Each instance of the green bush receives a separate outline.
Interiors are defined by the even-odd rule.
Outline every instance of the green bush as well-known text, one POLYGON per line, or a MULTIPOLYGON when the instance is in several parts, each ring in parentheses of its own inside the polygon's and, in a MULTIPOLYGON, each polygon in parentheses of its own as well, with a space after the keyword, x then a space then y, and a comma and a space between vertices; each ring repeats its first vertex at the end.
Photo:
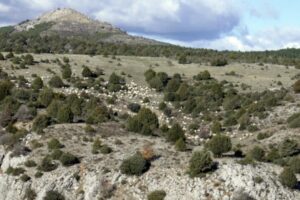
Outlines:
POLYGON ((65 197, 63 195, 56 191, 47 191, 45 197, 44 196, 43 200, 65 200, 65 197))
POLYGON ((54 88, 60 88, 64 86, 64 84, 62 80, 59 76, 54 76, 49 80, 48 84, 50 84, 48 85, 54 88))
POLYGON ((34 119, 32 127, 32 130, 37 132, 38 133, 42 133, 44 128, 45 128, 50 125, 50 118, 46 115, 39 115, 34 119))
POLYGON ((19 167, 16 168, 10 167, 9 166, 6 172, 6 174, 14 176, 18 176, 24 173, 26 171, 24 169, 19 167))
POLYGON ((180 139, 182 138, 183 140, 185 137, 184 132, 180 125, 177 123, 175 123, 168 131, 166 134, 166 137, 169 142, 174 142, 174 143, 180 139))
POLYGON ((64 145, 60 143, 58 139, 54 138, 53 138, 46 144, 48 145, 48 149, 51 150, 59 149, 64 147, 64 145))
POLYGON ((214 166, 214 165, 213 161, 209 152, 205 151, 196 151, 198 152, 194 152, 189 162, 189 174, 193 177, 201 176, 202 174, 212 170, 214 166))
POLYGON ((284 169, 281 173, 279 177, 280 181, 282 184, 283 185, 287 187, 292 188, 292 189, 295 188, 298 182, 297 183, 297 179, 295 175, 291 169, 289 168, 284 168, 284 169))
POLYGON ((26 182, 30 180, 32 178, 26 174, 24 174, 19 178, 24 182, 26 182))
POLYGON ((149 81, 156 76, 156 72, 154 70, 150 69, 148 69, 144 74, 146 82, 150 82, 149 81))
POLYGON ((210 73, 206 70, 205 71, 198 73, 195 77, 194 75, 193 79, 198 81, 207 80, 211 79, 211 77, 210 73))
POLYGON ((227 152, 231 150, 232 146, 232 145, 230 137, 224 135, 220 135, 220 134, 215 136, 211 139, 210 139, 206 145, 206 146, 209 150, 213 152, 214 155, 218 157, 222 156, 222 154, 227 152))
POLYGON ((265 153, 264 149, 263 149, 260 147, 258 146, 254 146, 256 147, 253 147, 249 153, 249 156, 254 159, 258 161, 263 161, 265 158, 265 153))
POLYGON ((50 102, 51 103, 54 96, 54 94, 52 90, 48 88, 46 88, 41 91, 40 92, 38 98, 38 102, 45 107, 49 106, 50 102))
POLYGON ((279 149, 280 155, 283 157, 291 156, 299 152, 299 146, 297 141, 296 140, 286 139, 280 144, 279 149))
POLYGON ((140 133, 149 133, 149 129, 151 130, 150 134, 152 134, 152 131, 160 126, 159 125, 158 119, 155 113, 153 113, 150 109, 146 108, 141 108, 138 113, 138 114, 128 119, 127 126, 127 130, 130 131, 140 133), (143 129, 143 127, 144 128, 144 132, 143 129), (145 131, 146 130, 147 128, 147 131, 145 131))
POLYGON ((87 78, 91 78, 95 77, 95 74, 86 66, 85 65, 82 71, 82 76, 87 78))
POLYGON ((102 145, 101 149, 100 147, 100 152, 103 154, 108 154, 112 152, 112 148, 107 145, 102 145))
POLYGON ((86 115, 86 123, 89 124, 96 124, 105 122, 110 116, 108 112, 107 107, 103 106, 96 106, 98 107, 87 110, 86 115))
POLYGON ((29 65, 33 65, 34 63, 34 59, 32 55, 30 54, 28 54, 24 56, 23 61, 24 59, 24 64, 29 65))
POLYGON ((45 156, 42 160, 42 161, 39 167, 37 168, 40 170, 45 172, 49 172, 54 170, 58 167, 57 164, 52 161, 52 160, 49 156, 45 156))
POLYGON ((78 158, 72 154, 70 153, 63 153, 59 159, 63 166, 71 166, 79 163, 80 162, 78 158))
POLYGON ((63 67, 62 72, 62 77, 63 79, 67 79, 71 78, 72 74, 72 71, 70 66, 68 65, 67 65, 63 67))
POLYGON ((27 188, 25 192, 24 198, 27 200, 35 200, 37 195, 35 191, 33 189, 29 188, 27 188))
POLYGON ((100 149, 101 149, 102 145, 102 143, 99 139, 98 137, 95 141, 94 139, 94 142, 92 146, 92 153, 94 154, 98 154, 100 149))
POLYGON ((176 142, 175 145, 175 149, 178 151, 186 151, 186 144, 183 138, 179 138, 176 142))
POLYGON ((157 191, 153 191, 147 195, 147 199, 150 200, 164 200, 166 196, 166 192, 162 190, 155 190, 157 191))
POLYGON ((60 101, 55 99, 54 98, 48 106, 47 109, 47 114, 53 118, 55 118, 56 119, 58 114, 58 110, 63 106, 63 103, 60 101))
POLYGON ((42 77, 36 77, 33 81, 31 85, 31 86, 34 90, 38 90, 43 88, 44 84, 42 79, 40 78, 42 77))
POLYGON ((144 159, 142 155, 138 154, 136 154, 128 158, 123 161, 120 167, 121 173, 128 175, 141 175, 148 170, 149 166, 149 163, 144 159))
POLYGON ((10 94, 12 87, 13 89, 13 85, 10 81, 4 80, 5 81, 0 81, 0 101, 1 101, 7 96, 10 94))
POLYGON ((212 66, 224 66, 228 64, 228 61, 224 58, 219 58, 212 60, 211 63, 212 66))
POLYGON ((66 105, 61 107, 60 107, 57 114, 57 119, 59 123, 71 123, 73 120, 73 114, 71 110, 70 106, 66 105))
POLYGON ((64 152, 59 149, 54 149, 50 156, 53 160, 59 160, 63 153, 64 152))
POLYGON ((218 121, 214 121, 211 126, 211 131, 214 133, 220 133, 222 130, 222 126, 220 122, 218 121))
POLYGON ((290 159, 288 163, 289 168, 295 173, 298 174, 300 173, 300 158, 298 157, 294 157, 290 158, 290 159))
POLYGON ((33 160, 28 160, 23 164, 27 167, 33 167, 37 166, 36 162, 33 160))

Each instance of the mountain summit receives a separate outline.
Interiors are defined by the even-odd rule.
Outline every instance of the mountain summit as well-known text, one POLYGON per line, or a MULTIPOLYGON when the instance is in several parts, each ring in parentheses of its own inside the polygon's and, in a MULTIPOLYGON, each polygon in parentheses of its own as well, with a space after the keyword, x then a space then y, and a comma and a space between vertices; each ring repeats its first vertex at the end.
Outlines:
POLYGON ((162 43, 152 40, 141 37, 130 36, 126 32, 121 30, 106 22, 95 20, 75 10, 68 8, 61 9, 57 9, 53 11, 46 13, 42 15, 38 18, 33 20, 27 20, 18 24, 19 25, 14 26, 14 32, 21 32, 33 30, 38 28, 41 36, 49 36, 58 35, 61 37, 79 36, 80 37, 96 37, 98 42, 120 43, 129 44, 162 44, 162 43))

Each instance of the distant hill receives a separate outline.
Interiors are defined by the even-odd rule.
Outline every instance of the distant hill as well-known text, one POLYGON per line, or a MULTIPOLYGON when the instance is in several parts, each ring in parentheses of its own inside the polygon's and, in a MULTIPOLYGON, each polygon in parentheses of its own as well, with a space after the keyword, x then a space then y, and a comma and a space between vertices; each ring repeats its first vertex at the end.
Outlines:
POLYGON ((32 20, 28 20, 15 26, 14 27, 14 32, 19 32, 28 31, 38 26, 44 25, 45 29, 39 34, 42 36, 47 36, 58 35, 62 37, 79 36, 85 37, 90 36, 96 36, 99 41, 115 43, 138 44, 163 44, 159 42, 141 37, 131 36, 126 33, 120 29, 115 27, 108 23, 92 19, 72 9, 66 8, 64 9, 58 9, 44 14, 40 17, 36 19, 32 20))
POLYGON ((36 19, 23 21, 17 25, 0 28, 0 51, 12 51, 18 53, 30 52, 31 53, 66 53, 95 55, 99 54, 108 55, 123 55, 160 57, 158 56, 170 57, 178 59, 184 64, 194 62, 198 63, 219 61, 225 59, 229 61, 240 62, 253 62, 270 63, 290 65, 300 65, 300 49, 286 49, 275 51, 260 51, 250 52, 228 51, 219 51, 207 49, 199 49, 182 47, 161 42, 141 37, 131 36, 124 31, 108 23, 92 19, 72 9, 66 8, 64 9, 58 9, 44 14, 36 19))

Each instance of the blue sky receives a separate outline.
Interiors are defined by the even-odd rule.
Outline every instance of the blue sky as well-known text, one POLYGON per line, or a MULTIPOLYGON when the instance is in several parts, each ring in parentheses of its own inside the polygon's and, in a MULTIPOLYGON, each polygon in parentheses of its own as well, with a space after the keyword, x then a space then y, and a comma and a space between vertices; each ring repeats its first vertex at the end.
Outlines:
POLYGON ((300 47, 300 0, 291 0, 287 1, 281 0, 64 0, 0 0, 0 26, 15 24, 26 19, 31 19, 37 17, 43 13, 61 7, 70 7, 101 21, 106 21, 130 33, 185 46, 216 49, 221 50, 225 49, 246 51, 251 50, 255 50, 278 49, 292 47, 300 47))

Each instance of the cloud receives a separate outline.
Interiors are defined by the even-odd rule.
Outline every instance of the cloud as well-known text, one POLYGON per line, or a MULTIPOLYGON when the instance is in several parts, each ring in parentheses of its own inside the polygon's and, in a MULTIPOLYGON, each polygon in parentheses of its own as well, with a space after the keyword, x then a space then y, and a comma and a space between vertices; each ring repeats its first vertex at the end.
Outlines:
POLYGON ((113 1, 103 1, 109 5, 105 7, 95 14, 96 18, 111 22, 132 32, 137 32, 147 34, 155 34, 174 39, 178 39, 186 41, 191 41, 200 38, 210 39, 217 38, 222 34, 232 31, 240 22, 240 15, 233 1, 209 0, 211 1, 201 0, 157 0, 145 1, 123 0, 117 0, 113 1))
POLYGON ((8 13, 6 12, 10 11, 10 7, 4 4, 0 3, 0 12, 4 13, 8 13))

